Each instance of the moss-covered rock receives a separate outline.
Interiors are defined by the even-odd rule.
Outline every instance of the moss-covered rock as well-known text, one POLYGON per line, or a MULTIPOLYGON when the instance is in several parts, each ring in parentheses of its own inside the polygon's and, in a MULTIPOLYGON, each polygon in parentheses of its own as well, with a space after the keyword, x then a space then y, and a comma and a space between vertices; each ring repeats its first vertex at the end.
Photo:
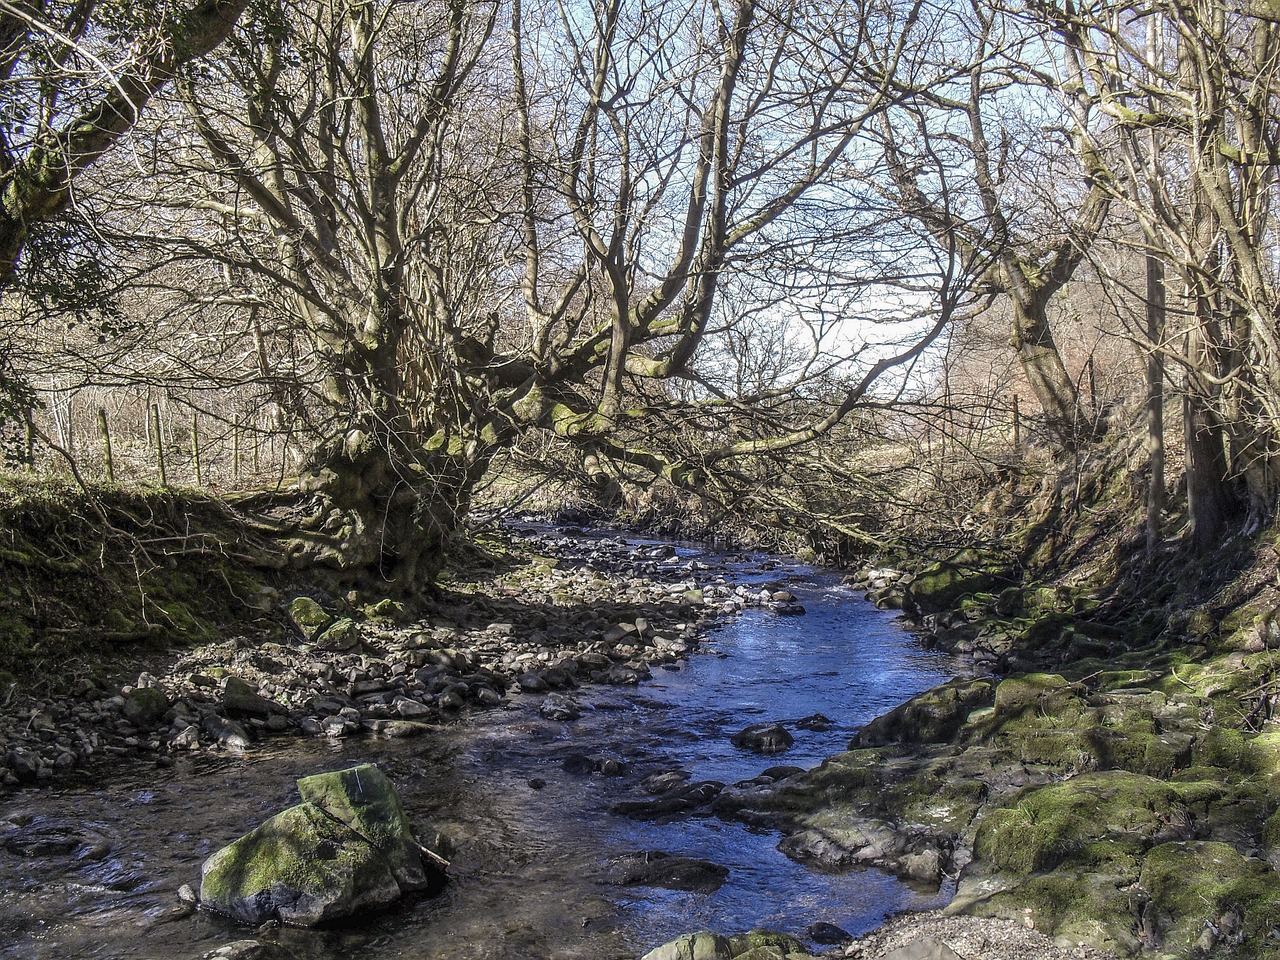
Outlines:
POLYGON ((389 905, 402 894, 386 859, 373 847, 313 805, 303 804, 287 809, 206 860, 202 872, 201 899, 204 907, 253 925, 273 920, 302 925, 314 925, 389 905))
POLYGON ((362 638, 360 630, 357 624, 349 618, 343 618, 335 621, 315 638, 316 645, 324 650, 339 652, 350 650, 359 645, 362 638))
POLYGON ((707 930, 694 933, 683 935, 644 954, 641 960, 733 960, 729 939, 707 930))
POLYGON ((121 709, 124 719, 136 727, 150 727, 157 723, 169 708, 171 702, 161 689, 151 686, 135 688, 125 696, 121 709))
POLYGON ((908 590, 908 596, 917 608, 924 611, 939 611, 954 608, 962 596, 979 593, 989 593, 1009 585, 1010 581, 1007 569, 1002 560, 992 554, 967 549, 926 568, 916 575, 908 590))
POLYGON ((1227 843, 1197 842, 1169 842, 1152 848, 1143 862, 1139 883, 1150 897, 1144 916, 1162 950, 1175 956, 1280 957, 1280 948, 1270 934, 1280 925, 1280 877, 1268 862, 1244 858, 1227 843))
POLYGON ((754 950, 760 949, 776 951, 778 956, 785 957, 790 954, 805 953, 804 946, 797 938, 784 933, 765 930, 753 930, 745 933, 735 935, 730 938, 730 947, 734 960, 738 960, 754 950))
POLYGON ((334 622, 334 618, 316 601, 309 597, 301 596, 294 599, 289 606, 289 612, 290 620, 306 640, 313 640, 334 622))
POLYGON ((920 694, 861 728, 850 743, 850 749, 894 743, 933 743, 949 740, 963 724, 971 712, 991 702, 994 686, 990 679, 959 678, 920 694))
POLYGON ((300 779, 303 802, 276 815, 250 833, 208 857, 202 869, 201 901, 204 907, 254 925, 273 920, 302 925, 319 924, 390 905, 405 893, 426 888, 427 875, 395 789, 376 767, 363 765, 347 770, 300 779))
POLYGON ((387 859, 398 883, 405 889, 415 890, 425 886, 426 880, 419 849, 399 796, 393 784, 375 765, 363 764, 344 770, 301 778, 297 783, 302 800, 315 806, 376 847, 387 859))
POLYGON ((1068 781, 1032 790, 1014 806, 994 811, 982 822, 975 839, 975 857, 990 867, 1017 875, 1045 872, 1067 862, 1079 867, 1104 866, 1113 869, 1117 860, 1130 860, 1161 840, 1192 836, 1194 819, 1175 787, 1150 777, 1118 771, 1079 775, 1068 781))

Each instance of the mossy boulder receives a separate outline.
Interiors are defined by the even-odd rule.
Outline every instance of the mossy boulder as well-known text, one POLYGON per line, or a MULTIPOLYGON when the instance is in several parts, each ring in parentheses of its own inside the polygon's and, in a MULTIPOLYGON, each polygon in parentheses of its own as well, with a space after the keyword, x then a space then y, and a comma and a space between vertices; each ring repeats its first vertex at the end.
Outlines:
POLYGON ((804 945, 793 936, 783 933, 765 930, 753 930, 745 933, 735 935, 730 938, 730 946, 734 960, 740 960, 744 956, 757 949, 776 951, 778 956, 784 957, 790 954, 804 953, 804 945))
POLYGON ((163 691, 156 687, 144 686, 132 690, 125 696, 121 711, 125 720, 136 727, 144 728, 152 726, 157 723, 170 707, 170 701, 163 691))
POLYGON ((1046 933, 1131 955, 1155 944, 1163 957, 1263 956, 1270 931, 1280 923, 1280 877, 1267 861, 1245 858, 1230 844, 1201 840, 1206 832, 1228 824, 1200 816, 1232 792, 1216 780, 1165 783, 1159 779, 1118 771, 1081 775, 1063 783, 1030 790, 1013 806, 991 812, 977 830, 974 861, 965 871, 949 912, 1027 920, 1046 933))
POLYGON ((960 678, 919 694, 898 707, 871 721, 861 728, 850 743, 850 749, 894 743, 937 743, 951 739, 972 712, 990 703, 993 695, 994 685, 992 680, 960 678))
POLYGON ((683 935, 644 954, 641 960, 734 960, 729 940, 721 935, 708 931, 701 931, 683 935))
POLYGON ((993 811, 979 827, 975 840, 975 858, 988 866, 1020 876, 1049 871, 1066 862, 1083 867, 1111 867, 1117 860, 1133 858, 1160 841, 1193 836, 1195 820, 1175 787, 1150 777, 1119 770, 1079 775, 1065 782, 1032 790, 1012 807, 993 811))
POLYGON ((1009 585, 1011 581, 1006 565, 995 555, 980 551, 962 551, 919 572, 911 583, 907 592, 910 601, 919 609, 926 612, 953 609, 965 595, 998 591, 1009 585))
POLYGON ((298 780, 303 802, 282 812, 205 860, 202 870, 201 902, 207 908, 253 925, 273 920, 300 925, 316 925, 391 905, 405 893, 426 889, 429 879, 394 786, 375 766, 364 765, 298 780))
POLYGON ((999 683, 995 690, 994 703, 996 715, 1005 718, 1019 716, 1029 710, 1044 713, 1060 714, 1067 710, 1078 715, 1084 708, 1083 700, 1073 684, 1058 674, 1030 673, 1006 678, 999 683))
POLYGON ((1217 842, 1171 842, 1154 847, 1144 860, 1139 882, 1151 899, 1144 913, 1164 952, 1177 956, 1280 957, 1280 948, 1270 935, 1280 924, 1280 877, 1268 862, 1245 858, 1228 844, 1217 842))
POLYGON ((289 604, 289 615, 292 622, 306 640, 310 641, 314 639, 334 622, 334 618, 316 601, 308 597, 297 597, 289 604))
POLYGON ((356 647, 361 643, 362 637, 358 626, 351 618, 343 618, 336 621, 316 637, 314 641, 319 648, 326 650, 340 652, 350 650, 356 647))

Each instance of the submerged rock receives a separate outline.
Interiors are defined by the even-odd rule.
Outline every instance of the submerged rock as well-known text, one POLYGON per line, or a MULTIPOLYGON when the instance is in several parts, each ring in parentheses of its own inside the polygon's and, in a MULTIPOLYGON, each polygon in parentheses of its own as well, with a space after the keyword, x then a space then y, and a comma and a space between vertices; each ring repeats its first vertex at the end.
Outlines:
POLYGON ((724 788, 724 784, 717 781, 705 781, 688 784, 684 784, 653 800, 626 801, 615 804, 610 808, 613 813, 632 817, 638 819, 653 819, 682 813, 708 805, 717 797, 724 788))
POLYGON ((611 861, 605 870, 604 881, 610 885, 654 887, 694 892, 709 893, 719 889, 728 878, 730 869, 708 861, 656 851, 644 851, 629 854, 611 861))
POLYGON ((204 907, 254 925, 273 920, 302 925, 313 925, 388 906, 404 894, 425 889, 430 882, 422 856, 393 785, 374 765, 362 765, 345 770, 302 778, 297 782, 303 802, 276 815, 247 835, 209 856, 202 869, 201 899, 204 907))

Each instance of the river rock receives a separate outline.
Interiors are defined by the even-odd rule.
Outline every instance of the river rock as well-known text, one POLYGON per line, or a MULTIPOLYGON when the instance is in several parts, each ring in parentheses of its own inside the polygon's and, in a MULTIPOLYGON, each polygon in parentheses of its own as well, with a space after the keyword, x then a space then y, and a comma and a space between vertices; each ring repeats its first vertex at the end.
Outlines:
POLYGON ((201 729, 217 744, 233 751, 243 751, 249 747, 250 741, 247 733, 244 727, 236 721, 224 718, 211 712, 201 720, 201 729))
POLYGON ((253 686, 241 678, 231 675, 226 678, 223 690, 222 705, 225 712, 234 716, 267 718, 276 707, 268 700, 260 695, 253 686))
POLYGON ((696 933, 683 935, 645 954, 641 960, 732 960, 733 956, 729 941, 724 937, 708 931, 701 931, 696 933))
POLYGON ((540 706, 539 711, 542 717, 549 720, 565 722, 579 719, 582 715, 581 711, 577 704, 565 696, 556 694, 549 694, 540 706))
POLYGON ((351 650, 359 645, 361 641, 360 629, 352 619, 344 618, 335 622, 316 637, 314 641, 319 648, 330 651, 339 652, 351 650))
POLYGON ((794 737, 779 723, 764 723, 749 726, 732 737, 732 743, 740 748, 763 754, 774 754, 787 749, 794 744, 794 737))
POLYGON ((307 641, 313 640, 333 623, 334 618, 329 614, 314 600, 308 597, 298 597, 289 604, 289 618, 307 641))
POLYGON ((280 945, 251 939, 246 939, 233 942, 202 955, 202 960, 295 960, 296 954, 280 945))
POLYGON ((964 960, 945 943, 929 936, 897 948, 882 955, 881 960, 964 960))
POLYGON ((142 686, 132 690, 124 697, 121 712, 125 720, 135 727, 146 728, 153 726, 169 710, 170 702, 161 689, 151 686, 142 686))
POLYGON ((653 819, 682 813, 710 804, 723 790, 725 784, 715 781, 706 781, 683 785, 653 800, 626 801, 615 804, 611 809, 613 813, 640 819, 653 819))
POLYGON ((703 893, 712 893, 723 885, 729 874, 728 868, 703 860, 656 851, 643 851, 625 855, 610 861, 605 871, 604 882, 616 886, 642 886, 703 893))
POLYGON ((428 879, 421 854, 393 785, 378 768, 367 764, 340 771, 302 778, 297 783, 303 802, 281 812, 242 838, 214 853, 202 868, 201 900, 205 907, 254 925, 273 920, 308 926, 391 905, 405 893, 425 889, 428 879))
POLYGON ((806 930, 806 937, 819 945, 833 945, 850 942, 853 938, 848 932, 837 926, 827 922, 821 921, 811 924, 806 930))

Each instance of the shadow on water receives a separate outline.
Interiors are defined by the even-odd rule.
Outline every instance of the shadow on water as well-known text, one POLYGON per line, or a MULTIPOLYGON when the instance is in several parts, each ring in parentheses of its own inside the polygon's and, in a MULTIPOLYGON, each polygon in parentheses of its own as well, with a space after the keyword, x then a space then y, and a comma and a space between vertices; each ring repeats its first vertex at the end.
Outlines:
MULTIPOLYGON (((584 715, 571 723, 542 719, 537 695, 515 695, 506 709, 480 713, 414 741, 278 741, 243 757, 188 755, 166 770, 124 764, 99 787, 19 792, 0 807, 0 958, 193 958, 252 932, 212 915, 184 913, 174 894, 182 883, 198 886, 200 864, 211 852, 296 801, 295 777, 363 761, 379 763, 398 786, 411 818, 422 830, 441 830, 457 844, 447 890, 347 929, 278 931, 278 940, 308 960, 347 958, 631 958, 682 931, 707 927, 728 932, 763 926, 800 934, 814 921, 830 921, 856 934, 897 910, 929 904, 930 898, 877 871, 821 874, 787 859, 775 849, 777 836, 703 814, 654 822, 610 814, 613 803, 646 797, 638 784, 649 774, 682 771, 692 779, 735 783, 778 763, 810 766, 843 749, 857 726, 948 676, 949 661, 922 649, 891 617, 850 593, 828 572, 747 558, 727 570, 736 581, 784 583, 809 612, 792 618, 752 609, 711 633, 703 649, 677 670, 658 670, 641 688, 584 687, 572 692, 584 715), (697 857, 729 868, 728 882, 711 894, 605 884, 604 864, 628 852, 654 850, 697 857), (734 747, 729 738, 747 724, 778 720, 790 725, 797 742, 783 754, 765 758, 734 747), (796 729, 794 721, 817 714, 830 718, 826 729, 796 729), (597 772, 603 760, 616 760, 617 777, 597 772)), ((516 598, 480 612, 528 615, 516 598)))

